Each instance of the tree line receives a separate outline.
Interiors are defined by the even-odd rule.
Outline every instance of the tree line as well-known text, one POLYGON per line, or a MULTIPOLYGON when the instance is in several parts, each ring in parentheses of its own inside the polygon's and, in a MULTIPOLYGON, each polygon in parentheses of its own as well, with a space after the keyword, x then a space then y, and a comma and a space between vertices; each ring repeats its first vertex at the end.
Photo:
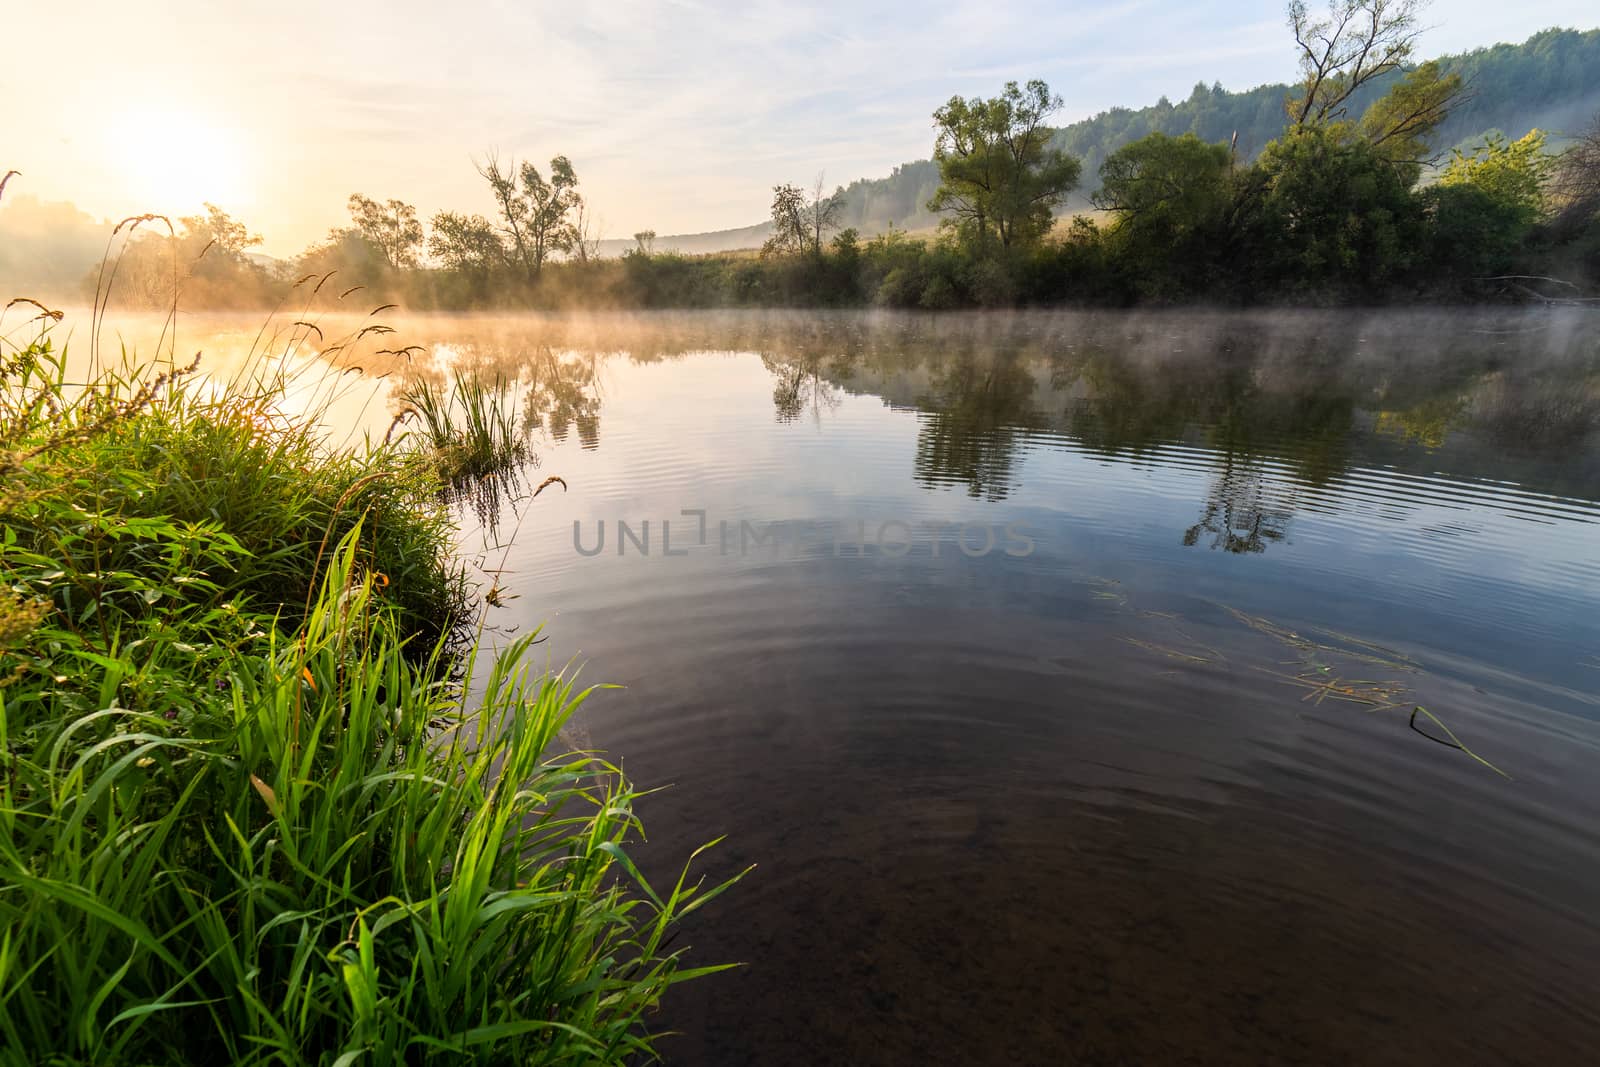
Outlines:
MULTIPOLYGON (((496 205, 494 218, 441 210, 424 226, 413 205, 352 194, 349 222, 296 261, 297 274, 329 274, 415 307, 891 306, 933 309, 1058 304, 1356 302, 1574 295, 1600 282, 1600 117, 1568 150, 1553 153, 1542 130, 1513 139, 1497 134, 1440 158, 1433 147, 1450 116, 1475 99, 1472 80, 1436 61, 1413 62, 1425 0, 1331 0, 1325 11, 1291 0, 1286 16, 1300 68, 1299 83, 1281 99, 1284 131, 1251 157, 1241 151, 1237 132, 1223 141, 1152 131, 1107 154, 1096 169, 1092 214, 1060 219, 1061 208, 1084 181, 1084 161, 1067 150, 1050 121, 1063 102, 1042 80, 1008 84, 993 98, 954 96, 933 113, 935 183, 924 206, 940 220, 936 234, 911 234, 892 226, 867 240, 848 220, 849 191, 781 184, 772 191, 770 237, 760 251, 687 257, 656 252, 653 231, 642 231, 622 257, 601 259, 573 163, 558 155, 547 166, 491 157, 477 168, 496 205)), ((177 285, 190 303, 251 303, 283 281, 245 253, 259 239, 221 209, 131 243, 119 269, 135 298, 165 305, 177 285)))
MULTIPOLYGON (((1437 144, 1471 150, 1488 131, 1526 130, 1535 126, 1562 131, 1581 124, 1600 99, 1600 32, 1548 29, 1517 44, 1500 44, 1438 59, 1443 72, 1460 74, 1473 93, 1452 110, 1434 134, 1437 144)), ((1239 158, 1248 163, 1288 128, 1284 102, 1292 87, 1283 83, 1230 92, 1219 82, 1201 83, 1185 99, 1166 98, 1143 108, 1115 107, 1055 130, 1051 145, 1082 161, 1084 180, 1070 202, 1081 210, 1095 190, 1100 167, 1111 153, 1153 132, 1178 137, 1191 132, 1205 142, 1234 142, 1239 158)), ((891 223, 913 228, 937 222, 925 206, 940 182, 936 162, 928 158, 901 164, 887 177, 857 180, 844 188, 843 224, 874 233, 891 223)), ((1401 75, 1397 72, 1371 81, 1353 100, 1353 109, 1363 109, 1401 75)))

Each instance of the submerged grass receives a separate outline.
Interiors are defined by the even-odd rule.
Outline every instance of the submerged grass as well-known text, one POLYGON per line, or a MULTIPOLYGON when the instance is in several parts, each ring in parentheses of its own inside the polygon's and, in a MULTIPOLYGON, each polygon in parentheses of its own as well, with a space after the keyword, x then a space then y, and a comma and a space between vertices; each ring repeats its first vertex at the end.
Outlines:
POLYGON ((682 878, 658 891, 643 879, 627 852, 640 833, 634 787, 595 753, 559 754, 558 732, 591 691, 526 665, 530 636, 497 654, 458 642, 466 583, 449 558, 452 527, 415 452, 382 444, 358 455, 326 449, 312 429, 277 417, 271 384, 207 394, 173 371, 68 384, 63 360, 45 337, 0 348, 0 535, 0 1057, 7 1063, 115 1064, 598 1063, 651 1057, 649 1013, 669 986, 720 968, 689 968, 669 942, 676 922, 727 888, 682 878))
MULTIPOLYGON (((1374 713, 1410 706, 1409 728, 1438 744, 1458 749, 1478 763, 1507 779, 1511 776, 1464 745, 1441 719, 1428 709, 1411 702, 1413 688, 1398 679, 1349 678, 1339 671, 1339 659, 1406 673, 1421 673, 1423 665, 1403 652, 1341 631, 1318 627, 1307 628, 1316 638, 1221 603, 1215 604, 1238 623, 1281 644, 1296 656, 1286 664, 1299 669, 1293 672, 1256 665, 1254 669, 1305 691, 1300 700, 1320 706, 1328 700, 1359 705, 1374 713), (1445 733, 1442 739, 1416 725, 1421 715, 1445 733)), ((1219 650, 1196 640, 1177 624, 1182 618, 1174 612, 1139 609, 1140 618, 1163 620, 1189 647, 1182 648, 1124 635, 1119 641, 1179 663, 1201 666, 1228 662, 1219 650)), ((1130 600, 1115 589, 1121 585, 1115 579, 1091 578, 1093 598, 1126 606, 1130 600)))

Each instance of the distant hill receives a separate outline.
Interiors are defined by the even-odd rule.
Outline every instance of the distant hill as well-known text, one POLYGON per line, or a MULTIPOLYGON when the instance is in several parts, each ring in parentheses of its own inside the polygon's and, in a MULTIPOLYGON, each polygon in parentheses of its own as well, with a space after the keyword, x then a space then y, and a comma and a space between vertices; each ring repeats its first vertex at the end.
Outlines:
MULTIPOLYGON (((1580 128, 1600 110, 1600 30, 1583 31, 1552 29, 1539 32, 1521 44, 1501 44, 1439 59, 1446 72, 1461 72, 1472 88, 1473 98, 1456 109, 1436 134, 1436 148, 1477 144, 1487 132, 1498 130, 1517 137, 1535 126, 1557 135, 1580 128)), ((1117 107, 1057 130, 1052 143, 1083 161, 1083 187, 1068 201, 1067 211, 1084 211, 1105 157, 1127 144, 1155 131, 1175 136, 1190 132, 1209 142, 1227 142, 1237 130, 1241 157, 1252 160, 1268 142, 1280 136, 1286 127, 1284 103, 1291 87, 1278 83, 1238 92, 1200 83, 1187 99, 1175 104, 1164 97, 1152 106, 1136 109, 1117 107)), ((870 236, 892 224, 908 230, 934 226, 938 219, 924 207, 938 185, 937 166, 929 159, 900 164, 888 177, 858 180, 843 188, 845 207, 842 223, 870 236)), ((733 230, 657 237, 656 249, 700 253, 758 246, 768 234, 767 223, 733 230)), ((1399 75, 1377 81, 1355 100, 1352 109, 1357 115, 1399 75)), ((633 243, 615 242, 619 252, 633 243)))
MULTIPOLYGON (((654 250, 678 252, 684 254, 703 254, 738 249, 757 248, 765 241, 770 231, 769 222, 739 228, 695 234, 658 237, 653 244, 654 250)), ((598 246, 602 256, 617 256, 636 247, 636 242, 631 238, 603 239, 598 246)))

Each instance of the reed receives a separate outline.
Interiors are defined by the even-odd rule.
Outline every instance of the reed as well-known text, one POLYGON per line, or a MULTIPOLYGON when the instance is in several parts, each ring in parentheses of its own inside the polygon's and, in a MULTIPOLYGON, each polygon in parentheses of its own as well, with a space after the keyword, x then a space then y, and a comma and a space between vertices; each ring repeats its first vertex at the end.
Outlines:
POLYGON ((412 427, 398 442, 423 456, 434 472, 447 498, 470 505, 484 526, 494 526, 507 501, 521 492, 523 471, 536 460, 529 437, 530 423, 521 410, 519 389, 502 378, 488 378, 471 371, 453 370, 442 385, 419 377, 408 381, 395 395, 412 427))

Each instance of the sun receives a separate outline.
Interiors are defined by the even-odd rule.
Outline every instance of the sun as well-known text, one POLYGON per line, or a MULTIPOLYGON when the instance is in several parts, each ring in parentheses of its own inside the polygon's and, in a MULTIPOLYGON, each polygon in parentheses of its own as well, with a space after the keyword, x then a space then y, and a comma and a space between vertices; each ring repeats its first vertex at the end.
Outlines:
POLYGON ((125 108, 111 128, 110 145, 113 168, 124 186, 123 191, 140 209, 176 215, 198 211, 206 201, 236 210, 250 196, 240 137, 228 126, 199 111, 166 105, 148 104, 125 108))

